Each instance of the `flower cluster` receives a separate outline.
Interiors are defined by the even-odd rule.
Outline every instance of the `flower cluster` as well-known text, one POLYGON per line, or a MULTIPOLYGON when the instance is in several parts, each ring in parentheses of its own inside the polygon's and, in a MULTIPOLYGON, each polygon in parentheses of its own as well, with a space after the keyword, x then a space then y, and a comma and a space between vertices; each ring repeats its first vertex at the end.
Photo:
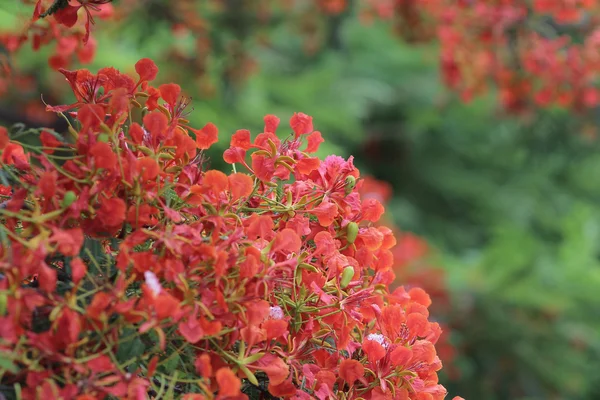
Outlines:
MULTIPOLYGON (((113 13, 111 0, 78 0, 71 2, 67 0, 37 0, 34 6, 32 15, 27 24, 19 28, 18 32, 0 32, 0 43, 10 53, 14 53, 27 43, 31 43, 32 48, 37 51, 44 46, 54 43, 55 47, 53 53, 48 60, 50 66, 56 69, 67 67, 71 64, 73 59, 77 58, 80 63, 87 64, 93 60, 96 49, 96 42, 91 33, 91 25, 95 22, 94 17, 103 18, 110 18, 113 13)), ((26 4, 32 3, 30 0, 16 0, 26 4)))
POLYGON ((501 0, 484 1, 448 0, 425 1, 413 0, 370 0, 370 11, 383 18, 394 19, 399 25, 408 26, 401 34, 410 38, 416 35, 428 40, 436 30, 441 46, 440 60, 442 76, 447 86, 459 92, 466 102, 484 90, 491 83, 498 88, 500 100, 506 110, 518 112, 536 106, 558 105, 576 110, 584 110, 597 106, 600 102, 600 92, 597 85, 598 75, 598 40, 600 33, 597 26, 600 2, 587 0, 501 0))
POLYGON ((19 392, 23 399, 162 398, 206 399, 257 398, 265 394, 285 398, 443 399, 447 391, 438 383, 437 371, 442 367, 434 345, 442 333, 439 325, 429 320, 430 297, 422 289, 388 288, 394 280, 392 247, 397 243, 390 228, 375 225, 385 210, 379 201, 358 195, 362 182, 352 160, 331 155, 323 160, 313 156, 323 139, 309 116, 298 112, 290 118, 291 133, 283 140, 276 135, 280 119, 267 115, 263 132, 253 138, 248 130, 235 131, 223 158, 234 170, 229 174, 205 168, 204 151, 218 141, 218 128, 210 123, 197 130, 185 120, 187 102, 177 84, 151 85, 159 70, 150 59, 142 59, 135 65, 136 78, 107 67, 94 74, 87 70, 61 71, 72 88, 76 103, 47 107, 71 121, 64 136, 50 130, 0 130, 0 346, 0 383, 19 392))
MULTIPOLYGON (((392 220, 384 213, 377 224, 391 227, 397 240, 397 244, 391 249, 394 259, 393 269, 396 275, 396 283, 409 288, 416 287, 423 288, 430 297, 432 302, 430 310, 434 319, 438 317, 447 317, 450 313, 448 307, 450 303, 450 297, 447 286, 445 271, 441 268, 430 265, 430 250, 426 240, 410 232, 402 231, 394 225, 392 220)), ((450 324, 454 321, 445 321, 445 323, 439 322, 442 329, 442 334, 436 344, 436 349, 440 358, 445 365, 444 372, 449 376, 456 376, 460 373, 454 364, 456 349, 449 340, 449 330, 446 324, 450 324)), ((392 189, 389 183, 367 176, 362 179, 362 184, 359 192, 362 199, 374 198, 385 206, 392 196, 392 189)))
MULTIPOLYGON (((376 18, 393 21, 396 32, 408 41, 422 41, 437 38, 440 43, 440 71, 445 84, 467 101, 486 90, 490 85, 498 89, 499 99, 506 110, 516 112, 553 105, 557 105, 581 111, 596 107, 600 102, 600 92, 597 84, 599 32, 596 28, 600 3, 588 0, 558 0, 554 1, 502 0, 483 1, 449 0, 422 1, 418 0, 369 0, 358 4, 360 15, 367 19, 376 18)), ((241 11, 236 3, 224 4, 219 1, 217 6, 199 13, 196 6, 188 0, 178 0, 173 3, 179 27, 184 26, 189 28, 197 40, 196 70, 205 71, 211 50, 209 40, 211 30, 230 30, 235 34, 241 23, 246 31, 259 32, 258 26, 267 23, 278 10, 283 18, 297 21, 303 37, 306 51, 312 53, 319 50, 328 34, 323 28, 323 19, 338 18, 352 3, 344 0, 314 0, 300 5, 293 1, 257 2, 241 11), (214 25, 211 20, 218 19, 235 22, 230 26, 214 25)), ((239 37, 228 45, 226 59, 233 60, 225 72, 232 81, 242 81, 256 64, 239 37)))
MULTIPOLYGON (((445 84, 468 101, 491 86, 498 88, 499 99, 506 110, 517 112, 553 105, 584 111, 600 105, 600 93, 597 83, 599 62, 597 57, 600 34, 597 26, 600 3, 592 0, 367 0, 357 4, 362 18, 393 21, 396 32, 408 41, 421 41, 436 38, 440 41, 440 70, 445 84)), ((303 34, 305 51, 312 54, 322 48, 326 38, 335 36, 326 26, 336 26, 335 19, 348 18, 351 2, 346 0, 313 0, 306 2, 283 0, 240 2, 173 0, 165 3, 156 2, 154 12, 171 23, 174 37, 191 35, 195 43, 193 50, 169 49, 169 60, 193 68, 202 93, 209 94, 215 91, 213 79, 215 74, 233 84, 243 82, 259 65, 249 49, 253 46, 270 42, 264 30, 278 21, 288 21, 303 34), (229 32, 218 43, 213 43, 216 32, 229 32), (211 70, 216 58, 224 61, 216 72, 211 70)), ((110 0, 36 0, 19 0, 34 7, 30 22, 21 31, 0 34, 0 42, 11 54, 30 41, 35 50, 50 43, 56 44, 54 53, 48 61, 55 69, 68 67, 76 57, 84 65, 93 59, 96 43, 89 33, 95 17, 106 18, 117 15, 125 24, 131 16, 142 15, 148 4, 134 0, 122 0, 115 14, 110 0)), ((0 94, 3 83, 1 70, 4 65, 0 59, 0 94)))

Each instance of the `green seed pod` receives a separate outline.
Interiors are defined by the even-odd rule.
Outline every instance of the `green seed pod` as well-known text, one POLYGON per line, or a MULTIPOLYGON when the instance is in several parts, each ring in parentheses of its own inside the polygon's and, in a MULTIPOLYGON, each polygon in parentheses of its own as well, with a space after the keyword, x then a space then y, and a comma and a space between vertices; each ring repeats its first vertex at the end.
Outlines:
POLYGON ((301 268, 297 268, 295 274, 295 281, 296 285, 300 286, 302 283, 302 272, 301 268))
POLYGON ((345 267, 342 273, 340 281, 340 286, 342 289, 346 288, 352 279, 354 275, 354 269, 352 266, 348 266, 346 267, 345 267))
POLYGON ((345 182, 345 194, 348 195, 351 193, 356 185, 356 178, 353 176, 350 175, 346 177, 345 182))
POLYGON ((349 222, 346 228, 347 229, 347 233, 346 237, 349 244, 353 244, 355 241, 357 237, 359 230, 358 224, 355 222, 349 222))
POLYGON ((6 292, 0 292, 0 316, 4 316, 6 312, 7 308, 8 296, 6 292))
POLYGON ((48 318, 49 318, 50 321, 55 321, 58 317, 62 309, 61 307, 55 307, 50 313, 48 318))
POLYGON ((173 160, 175 158, 172 154, 168 153, 160 153, 158 156, 159 159, 164 159, 173 160))
POLYGON ((137 149, 143 152, 145 155, 152 156, 154 155, 154 151, 149 148, 145 146, 140 145, 136 147, 138 148, 137 149))
POLYGON ((63 208, 67 208, 68 207, 76 201, 77 197, 77 195, 72 191, 67 191, 61 203, 61 207, 63 208))
POLYGON ((78 131, 76 131, 73 127, 69 125, 68 130, 71 135, 73 138, 77 139, 79 135, 78 131))

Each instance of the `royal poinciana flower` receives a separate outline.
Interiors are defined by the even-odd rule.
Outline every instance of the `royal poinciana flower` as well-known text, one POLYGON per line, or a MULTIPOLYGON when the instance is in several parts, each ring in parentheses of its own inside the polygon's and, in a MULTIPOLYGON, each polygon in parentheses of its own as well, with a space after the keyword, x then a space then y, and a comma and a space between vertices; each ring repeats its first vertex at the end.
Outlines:
POLYGON ((218 129, 208 122, 202 130, 190 127, 183 114, 186 103, 177 85, 150 86, 159 71, 150 59, 137 62, 135 78, 108 67, 94 74, 88 71, 62 71, 77 98, 76 104, 48 107, 48 112, 70 112, 76 119, 64 137, 45 131, 42 148, 18 142, 6 128, 0 128, 0 163, 4 189, 0 190, 0 241, 0 355, 5 361, 0 378, 3 387, 19 387, 23 399, 112 398, 146 399, 148 395, 197 399, 252 398, 260 389, 281 398, 443 399, 447 392, 436 380, 441 365, 434 346, 441 333, 439 325, 429 320, 429 299, 422 290, 388 289, 394 279, 392 252, 395 240, 390 229, 375 225, 384 211, 377 199, 360 199, 360 174, 351 160, 333 156, 322 160, 312 155, 323 140, 307 114, 295 113, 290 120, 291 134, 278 138, 279 118, 267 115, 263 132, 254 137, 245 129, 232 134, 225 158, 234 168, 231 174, 205 168, 198 155, 217 141, 218 129))
POLYGON ((68 0, 53 0, 51 3, 47 0, 38 0, 35 6, 33 17, 34 20, 51 15, 53 15, 54 19, 60 24, 70 28, 76 24, 79 18, 79 12, 83 9, 85 21, 85 34, 83 38, 83 43, 87 44, 90 34, 90 25, 94 23, 92 12, 110 14, 112 10, 108 7, 102 8, 112 2, 112 0, 76 0, 72 2, 68 0), (45 7, 44 4, 50 4, 49 6, 45 7))

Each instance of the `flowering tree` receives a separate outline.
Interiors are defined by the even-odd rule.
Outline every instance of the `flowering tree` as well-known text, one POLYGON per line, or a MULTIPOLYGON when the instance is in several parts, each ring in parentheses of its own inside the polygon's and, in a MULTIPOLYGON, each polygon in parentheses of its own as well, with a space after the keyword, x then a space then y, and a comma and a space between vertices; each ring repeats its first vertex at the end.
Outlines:
POLYGON ((598 50, 600 34, 597 26, 600 3, 594 0, 517 0, 469 1, 465 0, 405 1, 373 0, 373 6, 380 16, 395 19, 400 26, 409 25, 412 31, 427 39, 434 32, 440 42, 440 57, 441 71, 445 84, 460 93, 464 100, 468 100, 480 93, 491 83, 498 88, 499 100, 508 111, 521 111, 536 106, 558 105, 580 111, 596 107, 600 101, 597 80, 598 50))
MULTIPOLYGON (((441 334, 440 325, 429 320, 430 297, 421 289, 388 288, 394 279, 392 250, 396 242, 391 229, 375 225, 385 210, 378 200, 359 196, 362 180, 351 159, 330 156, 323 160, 313 156, 324 139, 313 127, 312 118, 299 112, 290 119, 291 133, 283 140, 276 135, 280 119, 268 114, 263 131, 252 139, 249 130, 237 130, 223 156, 233 170, 230 174, 206 168, 204 152, 217 142, 218 130, 211 122, 196 130, 186 119, 188 101, 177 84, 151 85, 159 70, 153 61, 144 58, 135 65, 135 78, 108 66, 98 71, 59 69, 77 98, 73 104, 47 106, 47 111, 63 116, 69 123, 65 133, 48 129, 0 128, 0 365, 2 395, 26 399, 161 398, 346 398, 443 399, 447 393, 436 377, 441 365, 434 346, 441 334)), ((51 15, 59 25, 69 27, 84 15, 83 43, 88 41, 93 12, 106 1, 56 1, 47 8, 42 0, 37 2, 33 21, 51 15)))
POLYGON ((339 48, 339 29, 344 19, 358 15, 366 21, 376 19, 393 22, 396 33, 408 41, 426 41, 437 39, 440 44, 440 72, 445 84, 467 101, 491 87, 498 89, 498 98, 506 110, 516 112, 557 105, 579 111, 587 111, 597 106, 600 98, 597 82, 599 34, 597 26, 600 3, 594 0, 369 0, 268 0, 245 2, 237 0, 196 2, 189 0, 154 1, 150 3, 124 0, 115 11, 108 0, 19 0, 26 4, 35 3, 32 19, 19 32, 5 32, 0 39, 10 54, 29 42, 36 49, 52 43, 55 49, 48 62, 56 69, 68 67, 76 58, 84 64, 92 60, 96 47, 95 39, 89 33, 96 18, 113 18, 125 23, 138 15, 170 21, 175 39, 183 35, 194 36, 194 52, 185 55, 173 50, 169 60, 194 69, 208 93, 211 86, 209 71, 217 58, 225 60, 218 75, 232 82, 240 82, 253 71, 257 63, 249 49, 250 45, 269 43, 270 39, 264 28, 280 21, 293 22, 304 38, 306 52, 315 53, 321 48, 339 48), (216 33, 228 32, 227 40, 216 40, 216 33), (143 14, 151 6, 155 12, 143 14))

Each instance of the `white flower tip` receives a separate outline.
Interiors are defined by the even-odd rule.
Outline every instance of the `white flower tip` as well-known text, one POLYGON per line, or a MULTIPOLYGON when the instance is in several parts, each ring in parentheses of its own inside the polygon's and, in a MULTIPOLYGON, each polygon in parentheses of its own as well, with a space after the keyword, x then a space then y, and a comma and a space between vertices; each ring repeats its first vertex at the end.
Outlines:
POLYGON ((369 340, 378 342, 381 345, 385 348, 387 348, 389 345, 386 340, 384 336, 381 334, 376 333, 372 333, 368 335, 367 335, 366 339, 369 340))
POLYGON ((161 291, 162 287, 157 277, 153 272, 149 271, 144 271, 145 282, 152 291, 154 295, 158 295, 161 291))
POLYGON ((284 318, 284 314, 282 308, 278 306, 271 306, 270 309, 269 317, 272 319, 274 319, 279 320, 284 318))

